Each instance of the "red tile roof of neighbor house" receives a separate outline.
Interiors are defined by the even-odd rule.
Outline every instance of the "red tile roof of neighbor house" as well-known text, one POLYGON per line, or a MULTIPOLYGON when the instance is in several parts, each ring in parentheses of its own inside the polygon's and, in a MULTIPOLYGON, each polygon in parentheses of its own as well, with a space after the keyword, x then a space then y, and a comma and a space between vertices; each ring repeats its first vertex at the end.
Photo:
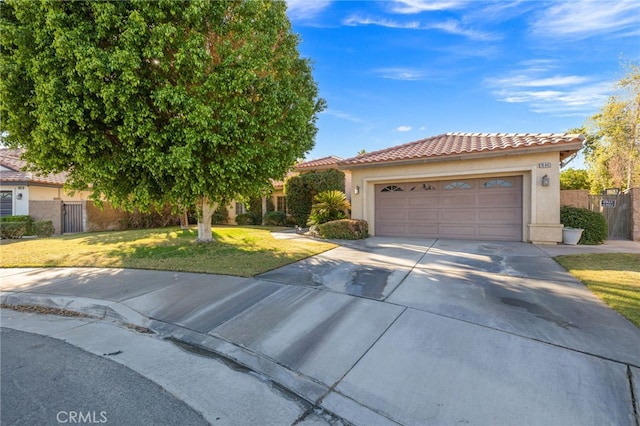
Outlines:
POLYGON ((320 169, 327 168, 336 167, 339 162, 343 161, 343 159, 339 157, 333 156, 329 156, 318 159, 312 160, 297 164, 295 167, 296 170, 305 170, 320 169))
POLYGON ((66 181, 66 173, 53 174, 43 175, 28 171, 23 171, 27 164, 21 157, 23 150, 7 149, 0 149, 0 165, 10 170, 0 170, 0 181, 8 183, 35 183, 62 186, 66 181))
POLYGON ((495 133, 491 134, 479 133, 448 133, 361 155, 341 161, 339 166, 363 165, 377 163, 400 162, 458 155, 494 152, 507 152, 520 149, 529 148, 557 146, 559 151, 566 145, 567 150, 577 151, 576 144, 582 144, 584 136, 576 134, 519 134, 495 133))
MULTIPOLYGON (((289 173, 285 176, 285 180, 289 177, 299 174, 301 172, 306 172, 316 170, 322 170, 332 168, 336 168, 337 170, 338 165, 343 159, 339 157, 333 156, 328 156, 318 159, 316 159, 300 163, 294 166, 294 171, 289 173)), ((272 185, 276 188, 283 188, 285 181, 280 181, 272 180, 272 185)))

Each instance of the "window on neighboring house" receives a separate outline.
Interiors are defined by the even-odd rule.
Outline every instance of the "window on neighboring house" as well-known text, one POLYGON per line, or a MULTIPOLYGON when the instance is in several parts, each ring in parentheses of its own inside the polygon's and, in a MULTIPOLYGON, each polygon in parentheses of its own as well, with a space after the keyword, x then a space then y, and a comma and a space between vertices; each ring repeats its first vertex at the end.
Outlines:
POLYGON ((244 203, 236 202, 235 207, 235 211, 236 215, 242 214, 246 213, 246 209, 244 203))
POLYGON ((13 191, 0 191, 0 216, 13 216, 13 191))
POLYGON ((287 212, 286 197, 284 196, 280 196, 276 197, 276 211, 280 211, 285 213, 287 212))

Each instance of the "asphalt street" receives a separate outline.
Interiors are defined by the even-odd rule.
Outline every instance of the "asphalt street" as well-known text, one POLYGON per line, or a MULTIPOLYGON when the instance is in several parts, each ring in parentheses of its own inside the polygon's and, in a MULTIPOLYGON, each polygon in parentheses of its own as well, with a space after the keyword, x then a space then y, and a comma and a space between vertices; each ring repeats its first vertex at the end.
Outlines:
POLYGON ((2 385, 0 395, 2 425, 42 425, 72 423, 90 423, 122 425, 148 425, 171 424, 206 425, 207 421, 197 412, 152 381, 124 366, 107 358, 118 353, 99 356, 84 351, 74 346, 49 337, 8 329, 0 328, 1 348, 1 365, 2 385))

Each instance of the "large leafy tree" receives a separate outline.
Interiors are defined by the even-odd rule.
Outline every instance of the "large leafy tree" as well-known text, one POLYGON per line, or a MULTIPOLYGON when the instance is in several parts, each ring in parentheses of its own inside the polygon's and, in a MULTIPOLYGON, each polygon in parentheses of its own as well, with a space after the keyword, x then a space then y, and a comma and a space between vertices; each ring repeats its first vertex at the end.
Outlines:
POLYGON ((299 57, 297 36, 292 32, 284 1, 237 0, 176 2, 169 0, 148 2, 126 1, 77 2, 43 0, 36 2, 9 0, 1 2, 0 100, 1 128, 10 146, 26 148, 25 158, 33 168, 45 172, 69 172, 68 183, 73 190, 91 188, 93 199, 105 198, 118 206, 144 208, 156 203, 198 207, 199 217, 198 239, 211 240, 211 217, 217 204, 240 195, 256 194, 270 185, 269 179, 283 178, 287 170, 314 145, 316 114, 323 108, 308 60, 299 57))
POLYGON ((570 168, 565 170, 561 171, 560 176, 560 190, 569 190, 590 189, 590 180, 587 170, 570 168))
POLYGON ((640 184, 640 69, 634 65, 629 65, 629 73, 618 82, 619 94, 610 97, 607 103, 589 120, 591 137, 586 138, 592 142, 586 146, 585 156, 589 169, 592 185, 592 191, 598 192, 606 187, 616 187, 629 188, 640 184))

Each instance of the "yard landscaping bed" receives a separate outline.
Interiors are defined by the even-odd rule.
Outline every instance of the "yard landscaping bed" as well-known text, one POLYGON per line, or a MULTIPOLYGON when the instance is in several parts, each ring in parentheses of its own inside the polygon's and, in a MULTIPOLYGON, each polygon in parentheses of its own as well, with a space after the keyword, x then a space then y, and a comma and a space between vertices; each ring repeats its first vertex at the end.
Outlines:
POLYGON ((640 328, 640 254, 632 254, 608 253, 610 254, 590 254, 566 255, 555 257, 556 261, 582 282, 596 295, 608 305, 624 316, 640 328))
POLYGON ((196 272, 250 277, 334 248, 336 244, 302 239, 275 239, 271 232, 284 228, 262 227, 217 226, 212 229, 215 241, 207 244, 196 243, 197 230, 191 229, 169 228, 73 234, 41 239, 19 240, 0 240, 0 267, 108 267, 196 272))

